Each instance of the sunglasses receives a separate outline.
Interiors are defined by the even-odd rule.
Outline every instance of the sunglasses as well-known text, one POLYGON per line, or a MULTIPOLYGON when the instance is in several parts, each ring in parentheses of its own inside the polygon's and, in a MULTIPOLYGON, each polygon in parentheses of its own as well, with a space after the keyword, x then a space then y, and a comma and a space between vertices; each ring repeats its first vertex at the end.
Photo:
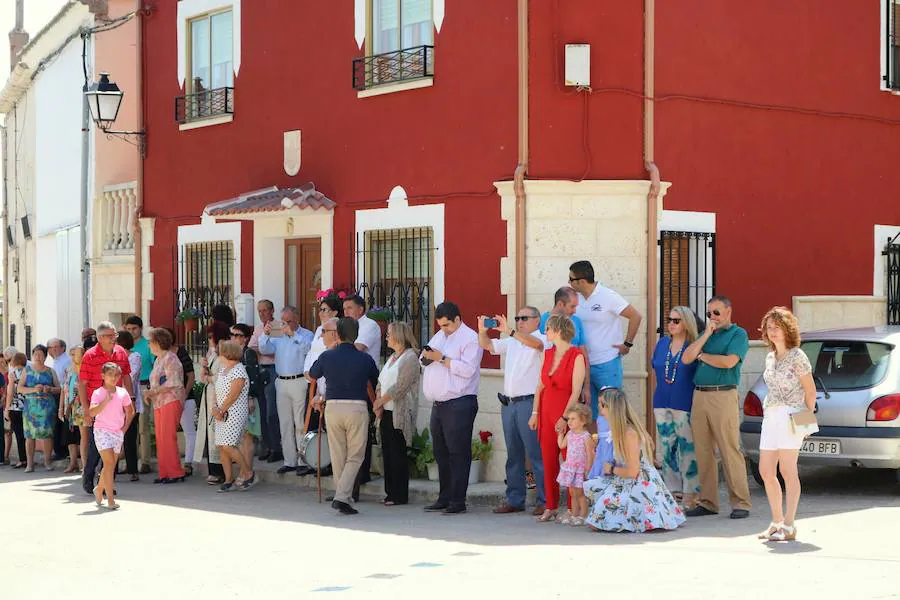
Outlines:
POLYGON ((540 317, 532 316, 517 316, 514 318, 516 322, 523 322, 528 320, 531 319, 539 318, 540 317))
POLYGON ((586 278, 582 277, 569 277, 568 280, 571 284, 572 283, 576 281, 583 280, 586 278))
POLYGON ((247 337, 242 333, 236 332, 232 332, 230 333, 231 337, 247 337))
POLYGON ((709 318, 713 316, 721 316, 721 311, 717 309, 710 311, 707 312, 707 317, 709 318))
POLYGON ((336 332, 338 330, 334 329, 324 329, 323 327, 323 334, 326 333, 332 332, 336 332))
POLYGON ((681 318, 672 318, 670 317, 666 320, 671 324, 680 324, 682 320, 681 318))
POLYGON ((320 307, 319 310, 320 313, 328 312, 332 312, 332 310, 331 308, 326 306, 327 307, 320 307))

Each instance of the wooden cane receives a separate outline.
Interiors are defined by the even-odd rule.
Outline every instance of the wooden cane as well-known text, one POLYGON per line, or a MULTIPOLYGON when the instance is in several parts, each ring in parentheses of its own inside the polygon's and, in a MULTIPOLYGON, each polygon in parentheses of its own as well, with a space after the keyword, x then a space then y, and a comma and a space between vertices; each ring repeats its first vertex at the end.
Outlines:
POLYGON ((322 426, 323 416, 320 411, 317 425, 318 431, 317 437, 318 453, 318 458, 316 467, 317 479, 318 502, 322 504, 321 473, 321 455, 322 433, 322 426))

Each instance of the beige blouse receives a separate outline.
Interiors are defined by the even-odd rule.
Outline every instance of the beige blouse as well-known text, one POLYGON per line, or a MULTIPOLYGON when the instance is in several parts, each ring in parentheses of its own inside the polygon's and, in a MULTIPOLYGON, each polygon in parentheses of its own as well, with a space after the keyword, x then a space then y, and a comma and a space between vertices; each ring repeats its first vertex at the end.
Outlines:
POLYGON ((412 442, 415 429, 417 415, 421 373, 421 369, 416 352, 408 348, 399 358, 390 358, 382 369, 392 368, 397 370, 396 382, 388 389, 382 389, 380 382, 377 391, 377 395, 390 394, 393 404, 392 419, 394 428, 402 431, 408 444, 412 442))

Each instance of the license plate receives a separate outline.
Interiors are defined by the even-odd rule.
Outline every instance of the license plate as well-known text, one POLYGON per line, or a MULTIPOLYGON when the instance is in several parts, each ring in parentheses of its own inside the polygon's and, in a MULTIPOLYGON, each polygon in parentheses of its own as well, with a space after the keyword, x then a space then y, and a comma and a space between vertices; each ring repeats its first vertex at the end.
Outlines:
POLYGON ((800 451, 801 454, 810 455, 841 455, 841 443, 839 440, 819 439, 812 438, 804 441, 800 451))

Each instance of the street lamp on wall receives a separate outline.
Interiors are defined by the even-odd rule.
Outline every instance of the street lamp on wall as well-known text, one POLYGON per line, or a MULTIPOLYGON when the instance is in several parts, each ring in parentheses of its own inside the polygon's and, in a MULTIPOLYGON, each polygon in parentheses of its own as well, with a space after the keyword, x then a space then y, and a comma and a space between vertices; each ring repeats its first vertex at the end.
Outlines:
POLYGON ((145 158, 145 139, 146 135, 144 131, 116 131, 110 129, 118 115, 124 95, 115 82, 111 82, 108 73, 102 72, 99 80, 88 87, 84 93, 87 99, 92 119, 100 130, 104 132, 109 137, 118 137, 138 146, 142 158, 145 158))

